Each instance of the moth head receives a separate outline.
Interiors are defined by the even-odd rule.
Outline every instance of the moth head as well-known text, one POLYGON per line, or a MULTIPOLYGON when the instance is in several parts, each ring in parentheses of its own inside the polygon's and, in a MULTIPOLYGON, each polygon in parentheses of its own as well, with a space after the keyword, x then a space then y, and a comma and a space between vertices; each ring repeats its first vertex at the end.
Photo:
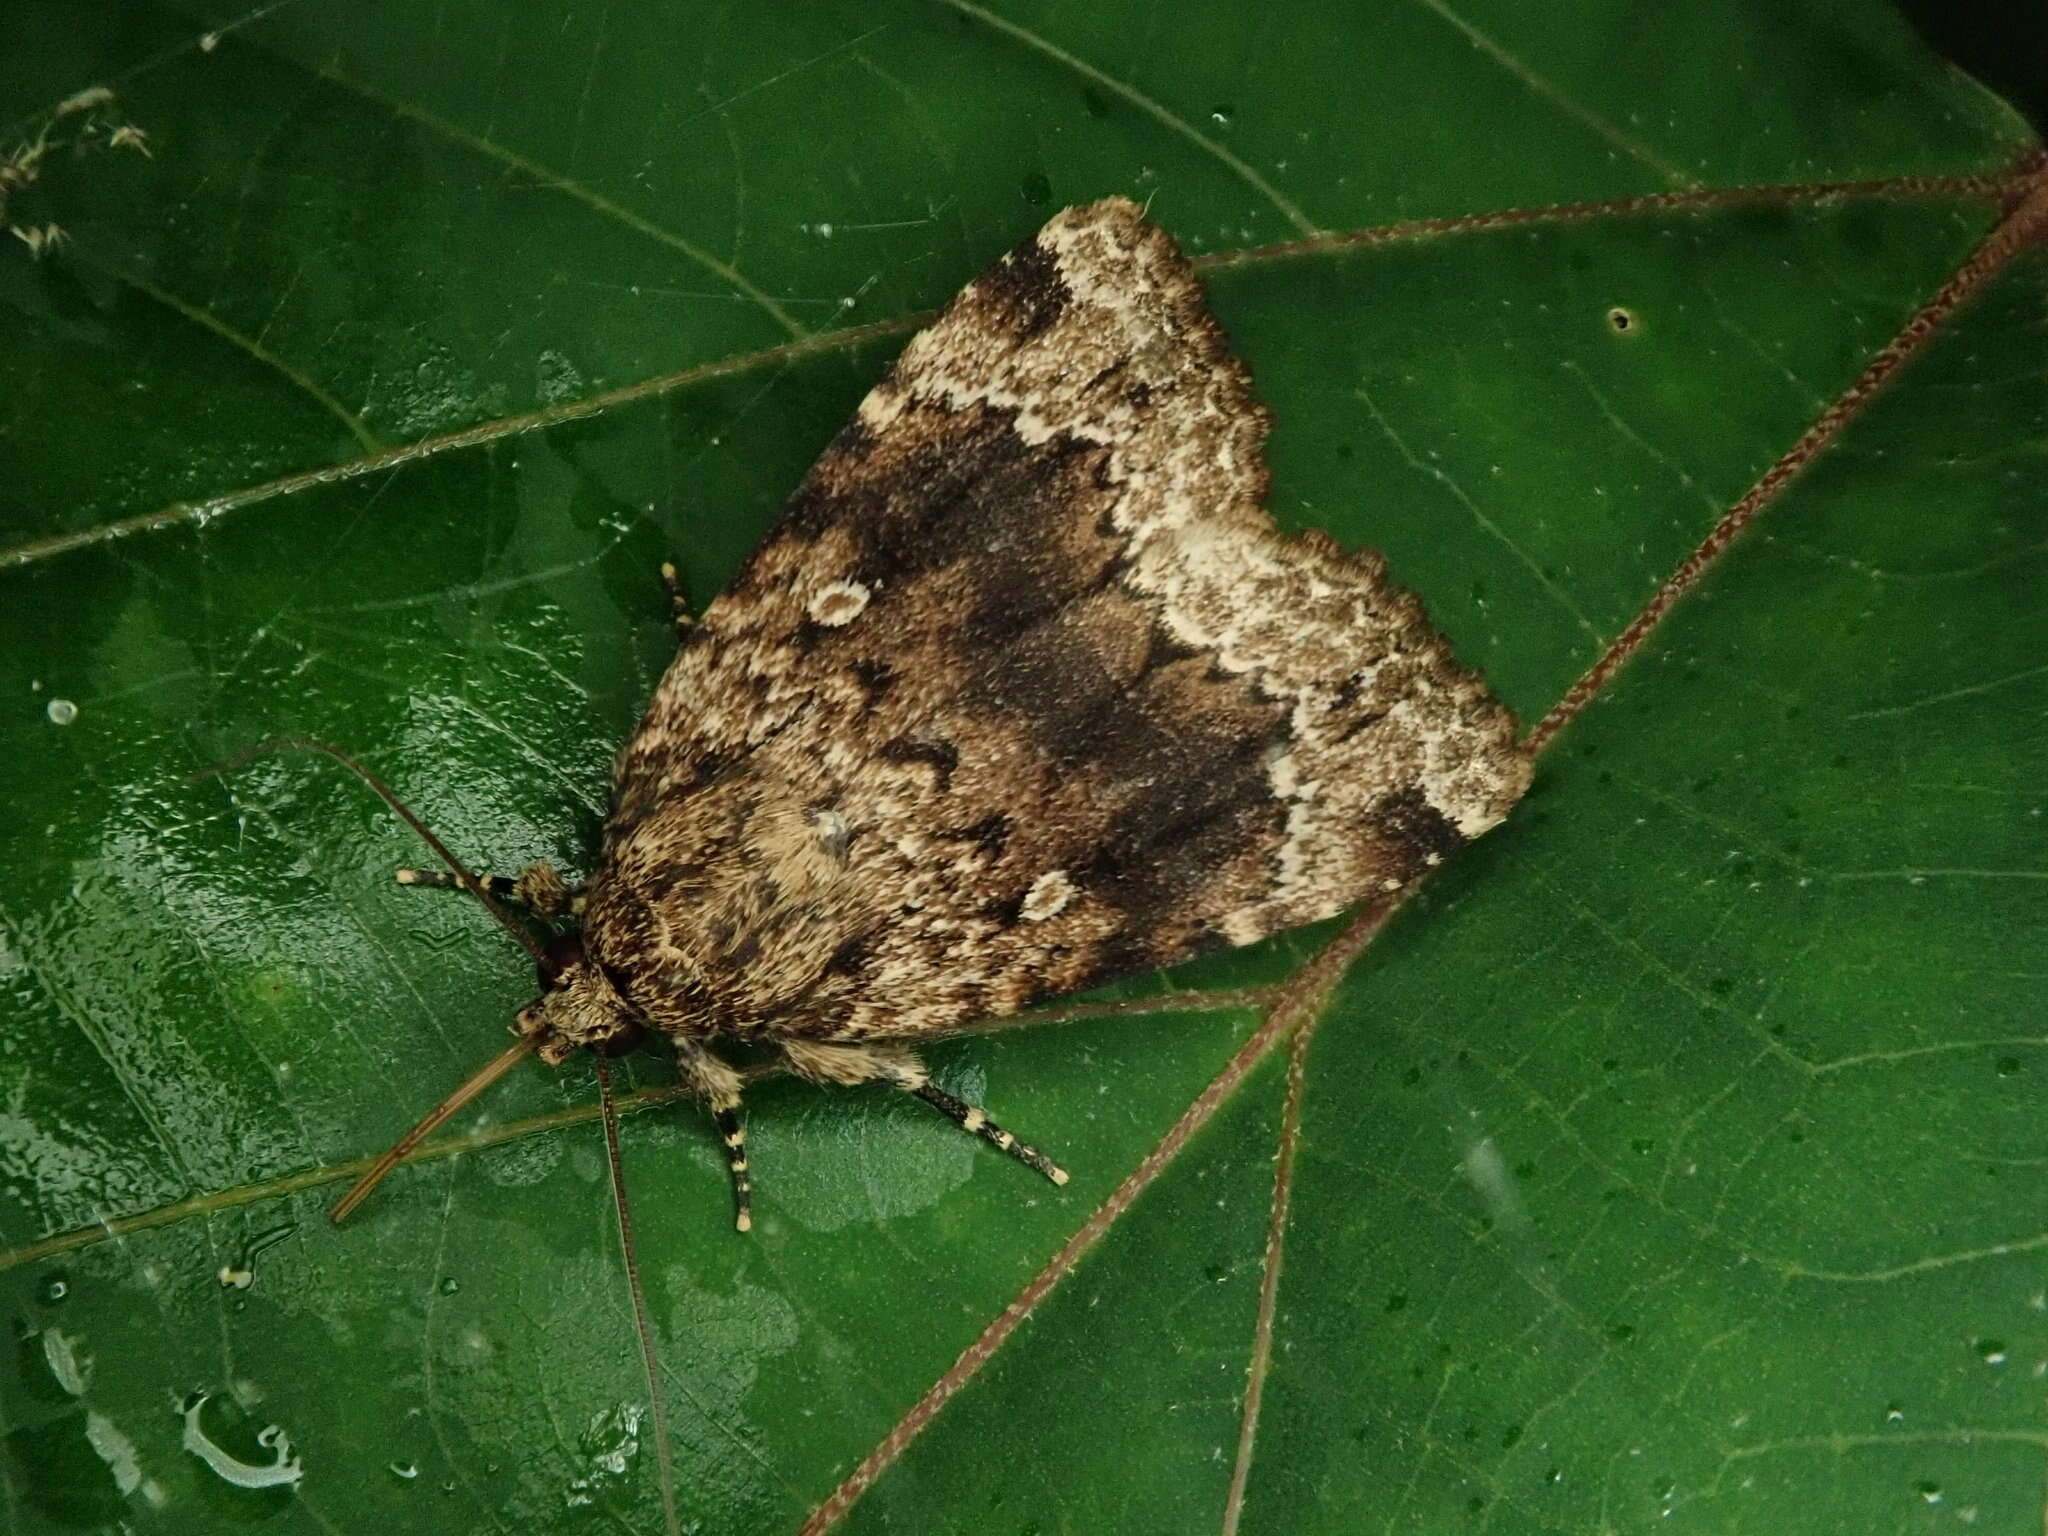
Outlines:
POLYGON ((639 1044, 644 1029, 600 967, 588 958, 579 937, 568 935, 552 938, 543 945, 539 969, 542 994, 515 1016, 514 1032, 531 1042, 536 1055, 551 1065, 559 1065, 577 1049, 587 1047, 607 1056, 621 1054, 639 1044))

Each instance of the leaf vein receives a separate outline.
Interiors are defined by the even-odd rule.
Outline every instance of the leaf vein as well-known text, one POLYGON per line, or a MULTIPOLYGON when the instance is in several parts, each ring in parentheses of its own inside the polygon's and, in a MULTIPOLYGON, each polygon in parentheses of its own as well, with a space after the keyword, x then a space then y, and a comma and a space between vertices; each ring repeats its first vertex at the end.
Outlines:
POLYGON ((1026 28, 968 0, 938 0, 942 4, 992 27, 1124 100, 1223 165, 1266 200, 1302 235, 1313 237, 1323 232, 1304 212, 1245 161, 1162 104, 1026 28))

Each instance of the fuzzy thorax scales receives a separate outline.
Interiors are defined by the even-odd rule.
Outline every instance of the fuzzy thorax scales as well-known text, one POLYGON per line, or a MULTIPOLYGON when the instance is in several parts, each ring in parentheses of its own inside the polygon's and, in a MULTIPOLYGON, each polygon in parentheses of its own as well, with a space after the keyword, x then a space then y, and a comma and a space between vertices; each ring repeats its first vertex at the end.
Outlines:
POLYGON ((534 1005, 539 1027, 550 1037, 543 1054, 614 1032, 620 1017, 632 1017, 675 1037, 700 1038, 765 1030, 817 981, 866 912, 849 878, 847 825, 836 811, 808 804, 793 786, 765 772, 734 775, 687 795, 668 798, 615 838, 585 893, 583 935, 586 964, 534 1005))

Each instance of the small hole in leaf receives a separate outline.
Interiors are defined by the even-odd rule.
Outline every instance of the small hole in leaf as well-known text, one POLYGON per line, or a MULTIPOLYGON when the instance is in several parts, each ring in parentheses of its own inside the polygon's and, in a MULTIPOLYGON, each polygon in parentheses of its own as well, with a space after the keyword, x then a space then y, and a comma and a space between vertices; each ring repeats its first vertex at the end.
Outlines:
POLYGON ((1618 335, 1633 335, 1640 331, 1640 322, 1633 312, 1621 306, 1615 306, 1608 310, 1606 318, 1611 329, 1618 335))

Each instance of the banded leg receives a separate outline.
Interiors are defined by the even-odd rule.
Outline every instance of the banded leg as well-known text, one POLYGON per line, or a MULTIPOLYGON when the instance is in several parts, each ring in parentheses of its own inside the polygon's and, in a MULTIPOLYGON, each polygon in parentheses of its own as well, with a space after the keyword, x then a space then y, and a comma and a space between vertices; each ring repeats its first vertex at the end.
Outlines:
POLYGON ((673 563, 665 561, 661 568, 661 577, 670 597, 672 621, 679 637, 691 629, 695 622, 678 567, 673 563))
POLYGON ((884 1080, 925 1102, 966 1131, 978 1136, 1060 1186, 1068 1183, 1068 1173, 1031 1144, 1023 1142, 992 1120, 979 1106, 970 1105, 932 1084, 918 1057, 906 1050, 861 1044, 831 1044, 803 1041, 783 1041, 781 1049, 792 1070, 814 1082, 847 1084, 884 1080))
POLYGON ((675 1040, 678 1070, 687 1086, 707 1103, 726 1151, 735 1199, 735 1228, 742 1232, 751 1231, 751 1187, 744 1126, 739 1117, 741 1078, 731 1066, 691 1039, 675 1040))
POLYGON ((1036 1171, 1057 1185, 1065 1185, 1069 1179, 1068 1173, 1035 1147, 1018 1139, 989 1118, 980 1107, 968 1104, 927 1081, 908 1091, 944 1115, 967 1132, 977 1135, 1036 1171))
MULTIPOLYGON (((583 896, 582 887, 571 887, 551 865, 543 861, 525 866, 516 877, 481 875, 478 881, 489 895, 501 901, 517 902, 540 916, 549 918, 581 913, 583 896)), ((448 871, 401 868, 394 873, 397 882, 404 885, 430 888, 461 889, 463 883, 448 871)))

